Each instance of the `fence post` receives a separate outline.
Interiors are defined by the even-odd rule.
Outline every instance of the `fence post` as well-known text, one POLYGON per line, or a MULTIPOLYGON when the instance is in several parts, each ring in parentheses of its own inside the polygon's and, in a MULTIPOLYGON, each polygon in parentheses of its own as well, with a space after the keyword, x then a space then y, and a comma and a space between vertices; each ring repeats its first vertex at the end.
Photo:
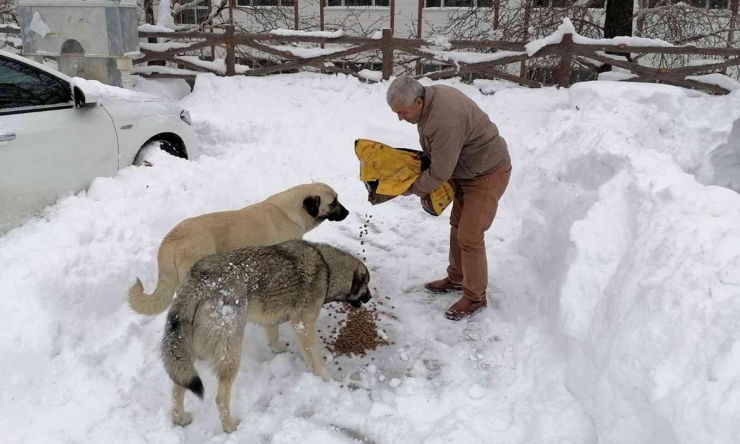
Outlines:
POLYGON ((381 45, 382 57, 382 76, 383 80, 388 80, 391 76, 393 72, 393 33, 392 29, 386 28, 382 30, 382 41, 381 45))
POLYGON ((233 23, 229 23, 231 24, 226 25, 225 33, 226 41, 226 76, 233 76, 236 74, 235 69, 235 56, 234 33, 234 27, 233 23))
POLYGON ((566 88, 570 86, 572 55, 572 34, 564 34, 561 43, 560 42, 561 60, 558 76, 558 86, 561 87, 566 88))

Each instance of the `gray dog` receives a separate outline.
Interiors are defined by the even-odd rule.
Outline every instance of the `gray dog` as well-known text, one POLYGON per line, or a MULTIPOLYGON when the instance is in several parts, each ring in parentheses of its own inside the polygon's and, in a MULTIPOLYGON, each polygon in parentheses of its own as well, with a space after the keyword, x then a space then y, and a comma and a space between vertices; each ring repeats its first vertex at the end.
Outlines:
POLYGON ((252 246, 207 256, 194 265, 169 309, 161 350, 166 370, 173 382, 171 417, 174 424, 185 426, 192 421, 192 416, 184 410, 184 395, 187 388, 202 399, 204 388, 194 366, 195 359, 207 360, 213 364, 219 380, 216 402, 224 432, 236 431, 239 421, 230 416, 230 389, 239 370, 245 323, 252 322, 265 326, 269 346, 279 348, 278 325, 290 321, 296 334, 304 361, 312 372, 326 380, 331 379, 319 353, 316 322, 323 304, 338 301, 346 301, 356 308, 370 300, 369 272, 362 262, 348 253, 331 246, 299 240, 294 240, 271 246, 252 246))

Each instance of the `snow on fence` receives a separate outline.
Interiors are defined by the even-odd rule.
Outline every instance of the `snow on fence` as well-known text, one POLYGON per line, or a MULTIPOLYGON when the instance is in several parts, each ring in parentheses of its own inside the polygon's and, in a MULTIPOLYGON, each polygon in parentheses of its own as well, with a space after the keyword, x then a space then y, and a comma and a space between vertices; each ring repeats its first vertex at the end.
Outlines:
POLYGON ((543 83, 526 78, 524 69, 517 75, 505 71, 506 65, 544 58, 559 57, 556 85, 567 88, 572 82, 572 69, 574 63, 598 74, 603 64, 617 67, 617 72, 602 73, 602 78, 632 82, 660 83, 705 91, 714 94, 726 94, 731 90, 740 88, 739 83, 723 75, 729 67, 740 66, 740 48, 704 48, 693 46, 674 46, 664 41, 634 37, 620 37, 613 39, 588 39, 577 34, 570 20, 566 18, 556 32, 542 39, 528 43, 487 40, 432 40, 396 38, 388 28, 370 38, 346 36, 343 32, 277 30, 263 34, 236 33, 233 26, 226 25, 224 33, 139 31, 140 39, 168 39, 166 43, 141 43, 142 57, 135 60, 133 73, 147 77, 192 79, 199 73, 206 72, 229 76, 238 75, 259 76, 313 67, 324 72, 352 75, 365 81, 388 80, 393 73, 396 61, 394 53, 399 52, 414 56, 417 61, 446 62, 449 67, 433 73, 417 73, 417 78, 441 79, 470 74, 502 79, 530 87, 542 87, 543 83), (649 54, 701 56, 702 63, 686 62, 686 66, 675 68, 656 68, 639 64, 637 59, 649 54), (334 63, 345 58, 370 53, 381 54, 382 71, 377 73, 338 66, 334 63), (236 64, 235 49, 239 45, 279 59, 274 65, 253 68, 236 64), (225 47, 226 59, 207 63, 191 57, 183 57, 208 47, 225 47), (169 62, 180 68, 157 66, 157 62, 169 62), (295 46, 307 43, 321 45, 315 48, 295 46), (709 61, 705 57, 719 57, 709 61))

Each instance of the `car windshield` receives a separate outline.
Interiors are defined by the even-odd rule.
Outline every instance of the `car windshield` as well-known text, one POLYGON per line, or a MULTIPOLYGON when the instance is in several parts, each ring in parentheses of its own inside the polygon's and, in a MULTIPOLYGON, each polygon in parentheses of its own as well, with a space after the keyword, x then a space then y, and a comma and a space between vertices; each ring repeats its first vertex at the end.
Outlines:
POLYGON ((40 70, 16 61, 0 57, 0 109, 61 104, 69 102, 71 98, 70 88, 64 82, 40 70))

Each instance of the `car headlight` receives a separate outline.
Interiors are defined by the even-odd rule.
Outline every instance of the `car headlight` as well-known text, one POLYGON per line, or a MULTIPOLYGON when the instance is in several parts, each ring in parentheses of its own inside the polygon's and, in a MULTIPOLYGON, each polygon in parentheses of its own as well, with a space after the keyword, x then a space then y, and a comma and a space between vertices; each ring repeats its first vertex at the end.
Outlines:
POLYGON ((185 122, 186 124, 191 125, 192 123, 191 117, 189 111, 185 110, 182 110, 180 114, 180 116, 181 120, 185 122))

